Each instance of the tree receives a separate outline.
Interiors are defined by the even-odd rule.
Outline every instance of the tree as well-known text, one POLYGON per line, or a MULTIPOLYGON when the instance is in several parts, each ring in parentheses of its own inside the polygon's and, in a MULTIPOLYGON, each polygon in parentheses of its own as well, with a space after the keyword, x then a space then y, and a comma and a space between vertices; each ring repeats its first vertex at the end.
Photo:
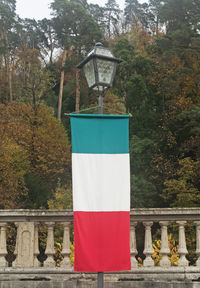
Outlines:
POLYGON ((118 90, 118 94, 125 102, 126 98, 126 82, 130 77, 132 73, 132 62, 133 58, 135 55, 135 51, 134 47, 130 44, 128 40, 124 38, 120 38, 115 44, 113 51, 116 57, 123 59, 123 62, 119 65, 115 79, 115 86, 118 90))
POLYGON ((53 53, 55 48, 59 48, 56 45, 55 34, 52 21, 45 18, 40 21, 36 21, 35 19, 31 19, 27 18, 26 19, 22 19, 18 17, 15 25, 16 27, 16 33, 17 37, 14 42, 18 43, 17 49, 18 48, 23 47, 27 46, 26 47, 30 49, 35 49, 39 52, 39 56, 45 65, 46 64, 47 64, 49 58, 51 65, 53 61, 53 53))
POLYGON ((163 102, 162 115, 158 129, 159 131, 158 148, 153 157, 154 167, 153 165, 155 183, 160 190, 167 206, 183 206, 185 205, 194 206, 198 205, 199 201, 197 195, 200 188, 199 183, 195 175, 198 173, 199 153, 198 145, 199 141, 199 127, 198 123, 199 115, 199 98, 200 92, 198 83, 200 73, 198 60, 199 56, 199 35, 195 27, 198 27, 198 20, 193 17, 194 13, 194 6, 198 12, 198 3, 189 1, 165 1, 159 12, 161 21, 167 26, 166 35, 156 39, 150 51, 152 57, 158 64, 160 68, 160 72, 157 78, 157 92, 163 102), (177 13, 174 12, 177 8, 177 13))
POLYGON ((172 179, 165 181, 165 188, 163 191, 162 196, 165 200, 165 201, 169 202, 171 207, 199 207, 200 203, 200 196, 199 191, 200 187, 199 185, 200 161, 193 161, 190 157, 186 157, 186 158, 179 160, 179 168, 177 172, 177 179, 172 179))
POLYGON ((14 33, 15 20, 16 14, 15 15, 16 4, 16 0, 0 0, 0 48, 1 66, 4 63, 6 70, 7 80, 7 84, 8 88, 6 98, 7 101, 12 101, 13 99, 12 77, 12 58, 15 46, 14 48, 12 40, 14 33))
POLYGON ((71 46, 69 50, 64 50, 62 60, 62 68, 61 72, 60 85, 58 101, 58 110, 57 117, 60 121, 61 120, 62 104, 63 93, 64 77, 65 75, 64 70, 64 66, 67 58, 71 56, 72 54, 72 53, 74 46, 71 46))
POLYGON ((155 35, 156 33, 156 36, 159 36, 159 32, 161 29, 162 25, 160 19, 160 10, 162 9, 163 3, 162 1, 158 0, 150 0, 149 3, 149 8, 148 6, 149 11, 148 16, 148 22, 149 22, 148 26, 155 35))
POLYGON ((93 3, 89 4, 88 11, 91 15, 95 21, 97 24, 98 22, 99 27, 100 27, 102 32, 105 33, 106 26, 105 28, 104 10, 105 8, 100 6, 97 4, 91 4, 93 3))
MULTIPOLYGON (((27 188, 25 185, 24 177, 26 173, 28 173, 29 168, 29 164, 28 156, 25 150, 13 140, 6 136, 3 130, 4 128, 1 124, 0 130, 1 134, 0 145, 0 204, 0 209, 22 208, 21 197, 27 197, 27 192, 28 194, 27 188)), ((2 104, 0 108, 2 108, 2 104)))
POLYGON ((61 181, 59 181, 54 194, 54 198, 50 199, 48 202, 49 209, 54 209, 58 210, 65 209, 72 209, 73 204, 72 203, 72 193, 71 188, 65 185, 63 187, 60 182, 61 181))
POLYGON ((45 18, 40 21, 38 21, 38 31, 42 45, 42 51, 45 56, 45 57, 49 56, 49 61, 51 65, 53 62, 53 56, 55 48, 58 48, 57 43, 56 45, 55 32, 53 26, 53 21, 45 18))
POLYGON ((189 0, 165 0, 160 10, 160 18, 162 22, 166 25, 167 32, 172 32, 172 31, 184 29, 189 28, 194 31, 197 32, 199 31, 199 18, 198 16, 200 12, 200 4, 198 0, 191 1, 189 0))
POLYGON ((72 49, 74 54, 77 58, 79 62, 81 56, 85 56, 85 52, 91 47, 95 39, 101 39, 102 35, 100 29, 86 9, 82 2, 73 0, 64 2, 59 0, 55 0, 51 5, 53 11, 54 19, 53 17, 54 27, 55 31, 58 42, 63 50, 63 59, 61 67, 60 89, 59 96, 58 118, 60 119, 61 115, 62 103, 62 97, 64 81, 64 64, 71 56, 72 49))
POLYGON ((147 25, 146 10, 148 8, 148 4, 146 3, 142 3, 144 4, 139 3, 138 0, 126 0, 125 3, 124 16, 125 14, 125 24, 126 26, 130 26, 132 27, 140 25, 146 28, 148 24, 147 25))
POLYGON ((39 47, 40 42, 38 26, 38 25, 37 21, 34 19, 25 18, 27 19, 20 19, 21 25, 21 35, 22 43, 26 45, 31 49, 36 49, 40 50, 40 45, 39 47))
MULTIPOLYGON (((52 111, 48 109, 42 103, 33 108, 30 104, 24 103, 16 103, 14 102, 8 105, 0 104, 0 125, 2 138, 1 145, 1 153, 4 153, 4 157, 1 157, 2 165, 5 169, 1 170, 2 190, 3 195, 8 192, 7 186, 10 190, 9 193, 13 193, 9 203, 4 205, 14 205, 15 201, 24 207, 37 208, 47 205, 47 200, 51 197, 53 189, 55 188, 59 178, 61 182, 70 185, 71 181, 71 175, 70 171, 71 167, 71 155, 69 142, 64 128, 55 118, 52 111), (9 188, 7 185, 13 185, 9 188)), ((9 198, 5 195, 5 199, 9 202, 9 198)))
POLYGON ((22 46, 21 48, 16 51, 16 60, 15 71, 17 75, 16 83, 16 87, 18 90, 18 94, 16 97, 17 100, 32 103, 35 107, 37 102, 41 100, 41 99, 50 89, 54 83, 53 77, 49 71, 42 67, 42 64, 39 58, 39 51, 36 49, 31 49, 26 46, 22 46))
POLYGON ((53 10, 53 17, 54 15, 53 21, 57 39, 59 43, 61 48, 68 50, 71 46, 75 47, 76 54, 80 57, 80 55, 84 55, 91 47, 93 43, 97 40, 101 40, 102 35, 97 23, 93 19, 92 17, 80 1, 70 0, 64 2, 60 0, 54 0, 51 5, 51 9, 53 10))
POLYGON ((116 76, 116 89, 120 96, 123 93, 127 111, 133 115, 130 122, 130 140, 131 172, 131 183, 132 207, 146 207, 159 206, 161 202, 160 196, 156 184, 153 179, 152 171, 153 167, 153 156, 157 151, 157 129, 160 119, 160 107, 161 103, 157 93, 156 83, 154 83, 154 78, 158 68, 155 62, 148 57, 137 55, 135 50, 128 40, 124 39, 120 39, 115 45, 114 52, 116 55, 124 60, 120 65, 118 71, 119 75, 116 76), (149 199, 149 201, 143 201, 143 199, 149 199))
POLYGON ((200 108, 196 106, 192 106, 192 107, 182 112, 177 116, 176 121, 173 120, 174 126, 171 130, 175 133, 173 134, 176 135, 177 151, 181 156, 179 159, 177 156, 177 160, 176 164, 177 168, 174 174, 165 181, 165 188, 163 191, 163 197, 165 201, 169 202, 171 206, 178 206, 182 207, 189 206, 199 206, 199 197, 200 183, 198 175, 199 175, 200 163, 200 151, 199 147, 200 139, 200 108))
POLYGON ((105 5, 104 10, 104 14, 106 33, 109 39, 112 36, 119 36, 119 29, 118 24, 120 20, 120 14, 121 10, 119 9, 119 5, 117 4, 115 0, 108 0, 105 5))

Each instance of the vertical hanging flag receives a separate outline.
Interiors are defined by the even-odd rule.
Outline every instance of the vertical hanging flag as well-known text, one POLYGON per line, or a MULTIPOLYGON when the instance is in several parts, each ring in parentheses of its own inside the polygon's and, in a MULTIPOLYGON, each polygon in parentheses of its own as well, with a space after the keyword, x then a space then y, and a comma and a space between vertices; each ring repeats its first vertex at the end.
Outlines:
POLYGON ((75 264, 74 271, 93 272, 116 271, 130 270, 130 175, 129 152, 129 115, 93 115, 71 114, 72 154, 73 203, 74 217, 75 264))

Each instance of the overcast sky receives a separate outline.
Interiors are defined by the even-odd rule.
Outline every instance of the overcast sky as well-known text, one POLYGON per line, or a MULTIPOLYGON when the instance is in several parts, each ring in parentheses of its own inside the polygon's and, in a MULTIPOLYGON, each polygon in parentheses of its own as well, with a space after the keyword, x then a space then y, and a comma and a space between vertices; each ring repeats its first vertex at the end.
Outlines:
MULTIPOLYGON (((37 20, 39 20, 45 18, 49 18, 50 16, 50 9, 48 8, 50 3, 53 1, 51 0, 17 0, 17 7, 16 11, 18 15, 22 18, 33 18, 37 20)), ((88 3, 95 3, 101 5, 99 6, 103 6, 107 1, 108 0, 88 0, 88 3)), ((120 6, 120 8, 123 8, 125 0, 117 0, 117 2, 120 6)))

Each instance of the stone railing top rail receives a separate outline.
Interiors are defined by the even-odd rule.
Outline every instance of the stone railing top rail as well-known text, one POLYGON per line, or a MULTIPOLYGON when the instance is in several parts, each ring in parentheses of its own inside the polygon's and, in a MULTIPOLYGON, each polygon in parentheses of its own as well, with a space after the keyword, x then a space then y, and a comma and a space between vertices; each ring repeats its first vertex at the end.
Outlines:
MULTIPOLYGON (((132 221, 155 221, 153 222, 162 221, 200 221, 200 207, 193 208, 141 208, 131 209, 130 215, 132 221)), ((10 209, 8 210, 0 210, 0 222, 22 222, 39 221, 43 222, 48 221, 60 222, 73 221, 73 210, 40 210, 18 209, 10 209)))
POLYGON ((73 211, 71 210, 41 210, 21 209, 10 209, 6 210, 0 210, 0 222, 38 222, 36 221, 42 222, 46 222, 50 221, 57 222, 61 222, 72 221, 73 219, 73 211))
POLYGON ((152 221, 156 222, 161 221, 200 221, 200 207, 197 207, 193 208, 143 208, 131 209, 131 219, 134 221, 152 221))

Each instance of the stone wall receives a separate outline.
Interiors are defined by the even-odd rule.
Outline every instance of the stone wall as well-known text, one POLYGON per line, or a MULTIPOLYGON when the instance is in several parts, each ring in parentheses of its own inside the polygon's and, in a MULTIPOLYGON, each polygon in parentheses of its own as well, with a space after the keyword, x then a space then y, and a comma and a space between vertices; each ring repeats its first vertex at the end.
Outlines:
MULTIPOLYGON (((65 281, 59 280, 49 281, 39 280, 39 279, 34 281, 29 280, 21 281, 17 280, 7 281, 0 280, 0 288, 97 288, 97 284, 95 281, 79 280, 65 281)), ((196 282, 186 281, 182 282, 178 281, 171 281, 173 282, 165 281, 128 281, 114 282, 108 281, 110 282, 105 282, 104 287, 105 288, 200 288, 200 283, 196 282)))

